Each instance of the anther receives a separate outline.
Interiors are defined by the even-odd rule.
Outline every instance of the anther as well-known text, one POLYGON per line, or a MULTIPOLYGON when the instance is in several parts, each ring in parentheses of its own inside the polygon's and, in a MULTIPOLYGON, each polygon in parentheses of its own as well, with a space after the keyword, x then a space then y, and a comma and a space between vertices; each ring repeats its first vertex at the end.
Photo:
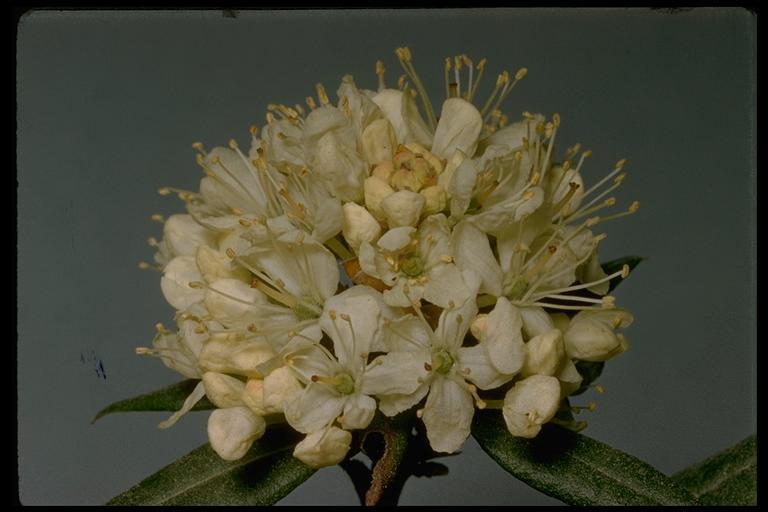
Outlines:
POLYGON ((601 306, 605 309, 613 309, 615 306, 615 297, 607 295, 601 299, 601 306))
POLYGON ((165 221, 165 220, 163 216, 159 214, 155 214, 151 216, 150 219, 156 222, 164 223, 165 221))
POLYGON ((445 263, 452 263, 453 261, 453 257, 449 255, 441 255, 439 259, 445 263))
POLYGON ((138 268, 144 270, 148 269, 152 266, 150 264, 144 261, 142 261, 138 263, 138 268))
POLYGON ((328 105, 330 102, 324 87, 322 84, 318 83, 317 85, 316 83, 316 90, 318 98, 321 104, 326 105, 328 105))
POLYGON ((332 309, 328 311, 328 314, 331 319, 332 320, 336 320, 336 317, 337 315, 335 310, 332 309))
POLYGON ((346 313, 342 313, 339 315, 341 319, 347 322, 349 322, 351 321, 351 317, 346 313))
POLYGON ((627 161, 626 159, 622 159, 617 162, 615 167, 618 169, 623 169, 623 168, 627 161))
POLYGON ((628 264, 624 264, 622 268, 622 272, 621 275, 622 279, 626 279, 629 276, 630 272, 630 268, 628 264))
POLYGON ((425 370, 429 372, 431 372, 433 369, 431 365, 429 363, 425 362, 424 365, 425 370))
POLYGON ((205 287, 204 283, 197 281, 192 281, 188 283, 188 285, 189 287, 195 289, 201 289, 205 287))
POLYGON ((235 139, 230 139, 228 143, 229 147, 234 150, 235 149, 236 149, 239 147, 235 139))
POLYGON ((524 68, 521 68, 516 72, 515 77, 516 80, 520 80, 526 76, 528 72, 527 68, 523 67, 524 68))
POLYGON ((628 210, 630 214, 631 213, 634 213, 639 209, 640 205, 638 201, 634 201, 630 206, 628 210))
POLYGON ((158 190, 158 194, 162 196, 166 196, 170 194, 171 192, 171 191, 168 187, 164 187, 159 189, 158 190))
POLYGON ((422 408, 417 410, 416 413, 417 418, 422 418, 422 417, 424 413, 424 409, 422 408))
POLYGON ((234 250, 230 247, 231 248, 227 248, 225 252, 227 256, 231 259, 235 259, 236 258, 236 254, 234 250))

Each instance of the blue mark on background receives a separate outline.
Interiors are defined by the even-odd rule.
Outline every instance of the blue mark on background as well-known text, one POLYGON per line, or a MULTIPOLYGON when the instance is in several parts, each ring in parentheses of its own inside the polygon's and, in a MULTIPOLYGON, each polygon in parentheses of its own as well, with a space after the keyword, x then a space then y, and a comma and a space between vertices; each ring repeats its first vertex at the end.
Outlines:
POLYGON ((86 364, 90 364, 93 368, 98 378, 104 381, 106 381, 107 378, 103 362, 93 349, 85 353, 81 352, 80 355, 80 359, 81 363, 86 364))

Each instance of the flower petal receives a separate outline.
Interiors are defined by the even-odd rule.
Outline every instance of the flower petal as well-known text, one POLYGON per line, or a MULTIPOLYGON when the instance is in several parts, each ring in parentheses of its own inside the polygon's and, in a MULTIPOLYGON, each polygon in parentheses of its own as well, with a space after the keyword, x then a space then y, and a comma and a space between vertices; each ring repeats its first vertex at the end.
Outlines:
POLYGON ((436 378, 432 383, 422 417, 432 449, 438 452, 452 453, 459 450, 469 435, 472 418, 474 414, 474 403, 471 394, 460 384, 448 378, 436 378))
POLYGON ((312 382, 292 401, 285 406, 285 417, 289 424, 298 431, 304 433, 314 432, 330 425, 341 413, 347 398, 334 392, 325 384, 312 382))
POLYGON ((487 352, 481 344, 470 347, 463 347, 458 350, 458 363, 462 371, 468 369, 467 379, 476 384, 478 388, 485 390, 497 388, 513 378, 515 374, 510 374, 506 375, 499 372, 492 364, 487 352))
POLYGON ((498 297, 501 293, 501 285, 503 277, 501 269, 492 252, 487 235, 468 222, 460 222, 454 229, 451 242, 453 255, 459 268, 464 269, 470 268, 479 274, 481 281, 480 293, 487 293, 498 297))
POLYGON ((161 279, 161 288, 164 295, 169 304, 178 310, 183 310, 188 308, 194 304, 203 300, 205 296, 205 290, 201 288, 193 288, 189 286, 189 282, 202 282, 202 276, 199 271, 194 257, 190 256, 178 256, 169 262, 165 268, 163 276, 161 279))
POLYGON ((461 98, 449 98, 443 104, 442 110, 435 134, 431 152, 440 157, 446 158, 452 155, 456 149, 468 155, 473 155, 477 144, 477 140, 483 125, 482 117, 474 105, 461 98))
POLYGON ((348 397, 344 405, 341 423, 342 428, 349 430, 366 428, 369 425, 373 418, 377 407, 376 402, 373 398, 364 394, 358 393, 348 397))
POLYGON ((378 357, 368 365, 364 375, 361 389, 364 394, 371 395, 411 394, 415 392, 427 375, 425 364, 430 362, 431 358, 430 352, 426 350, 421 351, 393 352, 378 357))

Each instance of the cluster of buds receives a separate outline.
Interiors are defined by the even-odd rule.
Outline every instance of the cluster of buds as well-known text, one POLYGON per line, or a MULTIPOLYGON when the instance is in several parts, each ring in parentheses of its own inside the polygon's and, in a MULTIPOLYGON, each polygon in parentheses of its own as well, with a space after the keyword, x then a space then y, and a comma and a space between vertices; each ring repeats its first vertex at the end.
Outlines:
POLYGON ((599 265, 597 225, 637 211, 636 202, 623 212, 606 215, 601 211, 616 204, 611 194, 624 180, 624 161, 586 191, 580 170, 590 152, 575 144, 557 158, 554 145, 561 117, 526 113, 513 124, 498 108, 527 70, 501 74, 486 102, 474 103, 486 64, 461 56, 445 61, 446 95, 438 118, 414 66, 407 47, 396 51, 404 72, 395 88, 386 88, 383 63, 377 63, 378 91, 359 89, 350 76, 343 77, 334 105, 321 84, 303 105, 269 105, 264 129, 251 128, 251 146, 246 155, 235 141, 208 151, 199 142, 193 145, 204 174, 198 192, 163 187, 161 195, 175 194, 186 203, 187 213, 155 218, 164 224, 162 241, 149 240, 157 250, 153 266, 162 272, 161 289, 177 313, 173 331, 160 325, 152 347, 136 351, 158 356, 167 366, 199 382, 182 408, 160 425, 170 427, 205 395, 217 408, 209 415, 208 432, 211 445, 224 460, 240 459, 271 423, 284 422, 307 436, 296 446, 294 456, 314 467, 336 464, 348 454, 353 431, 367 428, 377 411, 390 417, 413 409, 423 423, 432 449, 452 453, 464 445, 476 409, 500 409, 512 436, 532 438, 551 420, 572 429, 584 428, 571 414, 568 397, 585 389, 582 367, 607 360, 627 350, 627 340, 619 331, 634 320, 608 293, 611 280, 628 277, 628 266, 607 275, 599 265))

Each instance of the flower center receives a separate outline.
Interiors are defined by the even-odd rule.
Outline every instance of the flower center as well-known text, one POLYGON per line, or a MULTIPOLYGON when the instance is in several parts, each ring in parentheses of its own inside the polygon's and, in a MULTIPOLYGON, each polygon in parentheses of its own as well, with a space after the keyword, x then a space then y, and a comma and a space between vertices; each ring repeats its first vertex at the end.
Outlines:
POLYGON ((422 258, 417 254, 409 254, 402 257, 400 264, 400 268, 404 273, 410 277, 416 277, 422 274, 424 270, 424 264, 422 258))
POLYGON ((447 374, 454 365, 454 360, 448 352, 444 350, 436 351, 432 355, 431 365, 433 370, 442 374, 447 374))
POLYGON ((315 302, 310 299, 305 299, 298 302, 292 309, 294 313, 300 321, 315 319, 320 317, 322 310, 315 302))
POLYGON ((353 378, 347 373, 339 373, 334 376, 332 380, 332 384, 335 390, 342 394, 347 395, 352 394, 355 388, 355 384, 353 378))
POLYGON ((522 277, 518 277, 513 281, 505 288, 504 293, 510 300, 516 300, 521 299, 527 290, 529 285, 527 281, 522 277))

